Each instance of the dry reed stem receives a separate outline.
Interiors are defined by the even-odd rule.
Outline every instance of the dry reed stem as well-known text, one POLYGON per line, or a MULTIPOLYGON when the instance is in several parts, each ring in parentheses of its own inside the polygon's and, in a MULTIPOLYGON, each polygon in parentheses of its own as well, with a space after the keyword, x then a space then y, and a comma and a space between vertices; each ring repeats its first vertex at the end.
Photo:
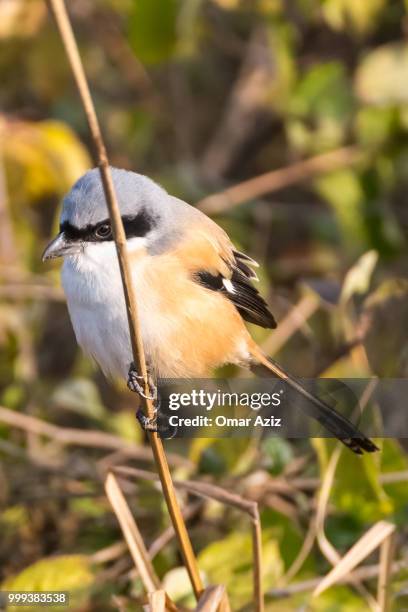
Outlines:
MULTIPOLYGON (((149 389, 144 351, 140 330, 136 300, 127 253, 126 237, 115 192, 106 151, 94 106, 77 45, 63 0, 48 0, 48 4, 55 18, 68 60, 74 76, 95 148, 96 157, 101 176, 116 246, 124 293, 134 362, 137 370, 143 376, 145 394, 149 395, 149 389)), ((149 439, 155 459, 169 513, 173 523, 185 565, 191 581, 194 593, 197 599, 204 588, 202 584, 193 550, 172 483, 171 476, 161 440, 155 432, 150 432, 149 439)), ((154 411, 151 401, 142 400, 146 416, 153 417, 154 411)))
MULTIPOLYGON (((280 588, 273 589, 267 592, 268 596, 275 599, 285 598, 303 592, 313 590, 320 584, 324 577, 322 576, 299 582, 280 588)), ((350 574, 339 579, 337 584, 349 584, 353 580, 361 581, 368 580, 378 577, 380 572, 380 564, 375 564, 357 568, 350 574)), ((390 574, 394 575, 407 568, 408 562, 407 558, 392 562, 390 569, 390 574)))
POLYGON ((114 474, 108 473, 105 483, 105 490, 109 501, 115 513, 130 551, 131 555, 145 588, 148 593, 152 593, 158 589, 160 585, 160 581, 155 573, 141 535, 125 498, 114 474))
MULTIPOLYGON (((316 533, 317 539, 320 549, 329 562, 336 567, 341 558, 337 551, 329 541, 326 536, 325 531, 325 519, 331 490, 340 456, 344 448, 338 442, 330 458, 329 464, 324 475, 323 481, 318 496, 318 501, 316 515, 316 533)), ((352 584, 365 599, 372 610, 377 610, 377 604, 374 598, 361 582, 352 580, 352 584)), ((364 410, 377 385, 377 381, 373 379, 366 386, 360 400, 360 409, 364 410)))
POLYGON ((355 147, 345 147, 298 162, 284 168, 272 171, 242 182, 221 192, 206 197, 197 203, 197 207, 207 214, 218 214, 226 211, 244 202, 278 190, 303 180, 309 179, 318 174, 331 171, 352 164, 361 158, 361 152, 355 147))
MULTIPOLYGON (((258 504, 254 501, 248 500, 237 494, 233 493, 213 484, 186 480, 182 481, 175 480, 173 484, 177 489, 184 489, 193 494, 199 496, 212 499, 224 504, 231 506, 249 515, 251 522, 253 549, 253 556, 254 564, 253 568, 254 584, 254 598, 255 610, 258 612, 263 612, 264 608, 264 598, 262 584, 263 569, 262 568, 262 539, 261 526, 258 508, 258 504)), ((119 466, 112 468, 113 472, 122 477, 130 476, 135 478, 155 481, 159 479, 155 473, 139 469, 126 466, 119 466)))
MULTIPOLYGON (((316 516, 316 534, 319 547, 321 551, 329 562, 336 568, 341 559, 340 555, 328 539, 325 532, 325 521, 330 494, 332 487, 336 470, 341 453, 343 449, 339 442, 335 448, 332 454, 324 476, 321 488, 318 497, 318 502, 316 516)), ((369 591, 359 581, 351 580, 352 584, 365 599, 372 610, 376 610, 376 604, 375 600, 369 591)))
POLYGON ((254 508, 254 513, 255 515, 252 519, 252 544, 254 560, 253 576, 254 578, 254 602, 256 605, 257 612, 264 612, 263 576, 262 567, 262 535, 260 518, 257 503, 254 508))
POLYGON ((218 611, 219 612, 231 612, 231 608, 227 593, 226 590, 219 606, 218 611))
POLYGON ((222 601, 225 595, 225 587, 221 585, 207 587, 201 596, 199 600, 196 608, 196 612, 217 612, 222 601))
POLYGON ((144 612, 181 612, 181 609, 176 606, 170 599, 164 591, 160 589, 148 595, 149 599, 149 604, 143 606, 144 612))
POLYGON ((144 606, 145 612, 166 612, 166 594, 164 590, 158 590, 148 594, 149 606, 144 606))
POLYGON ((395 551, 395 531, 393 531, 383 542, 380 549, 380 557, 378 581, 377 594, 377 599, 379 610, 382 612, 391 612, 391 598, 390 579, 392 571, 393 559, 395 551))
MULTIPOLYGON (((316 536, 320 549, 333 566, 341 559, 336 550, 328 540, 325 534, 324 525, 330 493, 342 448, 339 442, 332 454, 321 485, 317 500, 316 518, 311 522, 303 544, 296 558, 284 576, 281 582, 286 583, 293 578, 300 569, 312 549, 316 536)), ((353 577, 349 580, 367 601, 372 609, 375 609, 376 603, 374 599, 371 595, 359 581, 353 577)), ((376 382, 371 381, 365 389, 360 401, 361 410, 365 408, 376 386, 376 382)), ((312 488, 318 485, 318 480, 313 480, 312 488)))
POLYGON ((395 525, 385 521, 379 521, 366 532, 337 563, 333 569, 326 575, 313 592, 313 596, 317 596, 327 589, 335 584, 340 580, 349 575, 353 569, 367 557, 378 547, 386 541, 395 531, 395 525))
POLYGON ((319 306, 319 298, 313 294, 308 294, 302 298, 288 313, 283 320, 279 322, 279 326, 268 337, 262 345, 262 350, 270 357, 274 356, 287 342, 293 335, 297 331, 304 326, 307 320, 315 313, 319 306))

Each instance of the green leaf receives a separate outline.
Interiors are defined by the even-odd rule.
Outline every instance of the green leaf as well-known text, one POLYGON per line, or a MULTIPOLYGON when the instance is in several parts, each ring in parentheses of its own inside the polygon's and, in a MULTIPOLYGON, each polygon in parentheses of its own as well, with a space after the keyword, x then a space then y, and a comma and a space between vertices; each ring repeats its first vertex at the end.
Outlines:
POLYGON ((197 452, 201 452, 200 461, 200 468, 203 472, 218 474, 228 473, 230 475, 235 475, 247 472, 251 467, 256 454, 256 448, 254 447, 253 440, 246 438, 234 438, 234 440, 218 438, 210 440, 210 445, 198 442, 194 442, 194 455, 197 456, 197 452))
POLYGON ((380 482, 380 465, 381 459, 380 454, 365 454, 361 457, 342 449, 331 494, 330 501, 338 510, 349 514, 361 525, 378 520, 390 514, 393 510, 393 503, 386 493, 380 482))
POLYGON ((348 115, 352 107, 352 98, 345 69, 343 65, 339 62, 329 62, 318 64, 309 69, 300 81, 293 95, 290 108, 291 112, 298 116, 302 116, 311 115, 315 117, 319 117, 323 116, 335 119, 341 119, 348 115))
POLYGON ((406 522, 406 511, 408 503, 408 491, 407 480, 405 476, 408 469, 408 462, 406 454, 399 441, 390 439, 384 439, 381 451, 381 472, 385 477, 388 472, 401 472, 404 476, 400 481, 389 484, 384 484, 384 489, 389 497, 393 500, 395 511, 394 520, 399 523, 405 526, 406 522))
MULTIPOLYGON (((312 612, 370 612, 371 609, 363 598, 354 592, 347 586, 335 586, 326 591, 318 597, 313 599, 309 609, 312 612)), ((308 605, 309 600, 306 600, 308 605)))
POLYGON ((109 416, 109 428, 124 439, 133 442, 138 442, 142 443, 143 435, 142 431, 133 412, 131 411, 122 411, 109 416))
POLYGON ((129 18, 129 36, 132 47, 138 57, 142 62, 151 63, 159 62, 170 58, 176 52, 177 38, 177 17, 179 12, 180 4, 179 0, 134 0, 132 4, 132 9, 129 18))
POLYGON ((364 308, 361 318, 361 325, 365 331, 364 344, 370 365, 375 374, 382 377, 408 377, 408 346, 406 340, 406 334, 402 331, 408 328, 408 280, 403 278, 399 279, 394 278, 383 282, 364 302, 364 308))
POLYGON ((266 437, 262 444, 262 450, 267 459, 267 466, 271 472, 271 473, 278 474, 282 471, 286 464, 290 462, 293 458, 293 448, 286 439, 271 437, 266 437))
POLYGON ((27 524, 29 520, 29 516, 27 510, 24 506, 19 505, 9 506, 9 507, 0 513, 0 523, 1 531, 4 536, 9 533, 13 533, 17 531, 22 527, 27 524))
POLYGON ((288 105, 291 98, 292 92, 296 79, 296 65, 294 57, 294 46, 295 32, 293 27, 289 24, 274 20, 268 31, 268 43, 270 51, 270 55, 273 59, 274 68, 274 73, 267 86, 267 98, 272 108, 276 109, 280 112, 286 114, 288 105))
POLYGON ((51 399, 54 403, 68 410, 100 420, 105 416, 106 410, 101 401, 98 389, 92 381, 84 378, 72 378, 60 384, 54 392, 51 399))
POLYGON ((358 139, 362 145, 369 146, 379 146, 384 144, 396 133, 398 133, 398 115, 395 108, 383 107, 364 107, 357 112, 355 120, 355 129, 358 139))
MULTIPOLYGON (((252 542, 250 533, 236 531, 220 541, 212 543, 201 552, 198 559, 200 568, 206 572, 210 583, 219 584, 226 584, 231 600, 232 608, 236 610, 252 600, 253 584, 253 571, 252 542)), ((263 560, 264 574, 263 579, 265 588, 272 588, 283 574, 284 565, 280 555, 278 543, 271 535, 270 530, 264 530, 263 537, 263 560)))
POLYGON ((354 103, 348 78, 344 66, 339 62, 319 63, 309 69, 299 82, 289 102, 289 115, 287 121, 287 130, 289 139, 294 147, 301 151, 318 152, 336 147, 342 143, 347 125, 354 103))
POLYGON ((355 252, 356 250, 367 242, 367 238, 364 217, 364 208, 365 194, 360 180, 354 169, 344 169, 329 173, 317 179, 314 184, 317 191, 332 207, 334 211, 340 227, 344 241, 350 248, 351 252, 355 252))

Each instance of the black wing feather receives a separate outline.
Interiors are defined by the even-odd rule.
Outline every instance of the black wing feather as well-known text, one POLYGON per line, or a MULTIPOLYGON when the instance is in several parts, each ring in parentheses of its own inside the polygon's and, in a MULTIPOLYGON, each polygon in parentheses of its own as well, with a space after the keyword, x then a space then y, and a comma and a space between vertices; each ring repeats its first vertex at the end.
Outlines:
POLYGON ((266 303, 255 287, 251 284, 250 279, 240 265, 240 267, 233 267, 231 281, 234 291, 228 291, 224 284, 224 279, 221 274, 215 275, 205 271, 200 271, 195 274, 196 280, 205 287, 212 290, 219 291, 233 303, 243 318, 245 320, 265 328, 275 328, 277 324, 266 303))

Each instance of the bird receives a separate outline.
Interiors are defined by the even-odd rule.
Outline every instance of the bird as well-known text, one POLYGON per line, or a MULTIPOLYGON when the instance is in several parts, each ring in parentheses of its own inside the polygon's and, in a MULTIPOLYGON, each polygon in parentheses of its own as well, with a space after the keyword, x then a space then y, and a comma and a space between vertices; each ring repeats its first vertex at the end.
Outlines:
MULTIPOLYGON (((154 180, 132 171, 111 167, 111 173, 125 232, 132 279, 136 293, 141 334, 151 379, 192 378, 208 378, 217 367, 232 363, 284 380, 293 389, 308 400, 311 406, 307 412, 357 455, 378 450, 376 445, 345 417, 318 396, 311 393, 294 377, 289 374, 275 361, 266 356, 250 335, 246 322, 270 329, 276 328, 276 322, 266 302, 255 287, 257 262, 236 248, 222 228, 197 208, 171 195, 154 180)), ((70 317, 77 341, 83 351, 97 362, 107 377, 123 377, 131 389, 142 392, 137 382, 140 377, 132 362, 132 351, 120 271, 109 214, 99 169, 93 168, 82 175, 63 199, 59 232, 43 252, 43 261, 63 257, 61 278, 70 317)))

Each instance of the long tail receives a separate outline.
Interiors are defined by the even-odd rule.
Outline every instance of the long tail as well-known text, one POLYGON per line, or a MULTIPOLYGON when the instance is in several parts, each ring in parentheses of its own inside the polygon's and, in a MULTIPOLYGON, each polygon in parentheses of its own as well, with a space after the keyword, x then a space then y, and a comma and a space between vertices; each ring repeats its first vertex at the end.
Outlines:
POLYGON ((270 376, 272 374, 277 377, 284 380, 294 389, 300 394, 312 402, 312 407, 307 410, 308 414, 318 421, 335 437, 354 452, 358 454, 363 454, 363 451, 370 452, 378 451, 378 447, 345 417, 340 414, 333 408, 322 400, 308 391, 294 378, 282 369, 281 366, 271 359, 266 357, 255 343, 251 343, 250 351, 256 363, 253 364, 257 374, 270 376))

